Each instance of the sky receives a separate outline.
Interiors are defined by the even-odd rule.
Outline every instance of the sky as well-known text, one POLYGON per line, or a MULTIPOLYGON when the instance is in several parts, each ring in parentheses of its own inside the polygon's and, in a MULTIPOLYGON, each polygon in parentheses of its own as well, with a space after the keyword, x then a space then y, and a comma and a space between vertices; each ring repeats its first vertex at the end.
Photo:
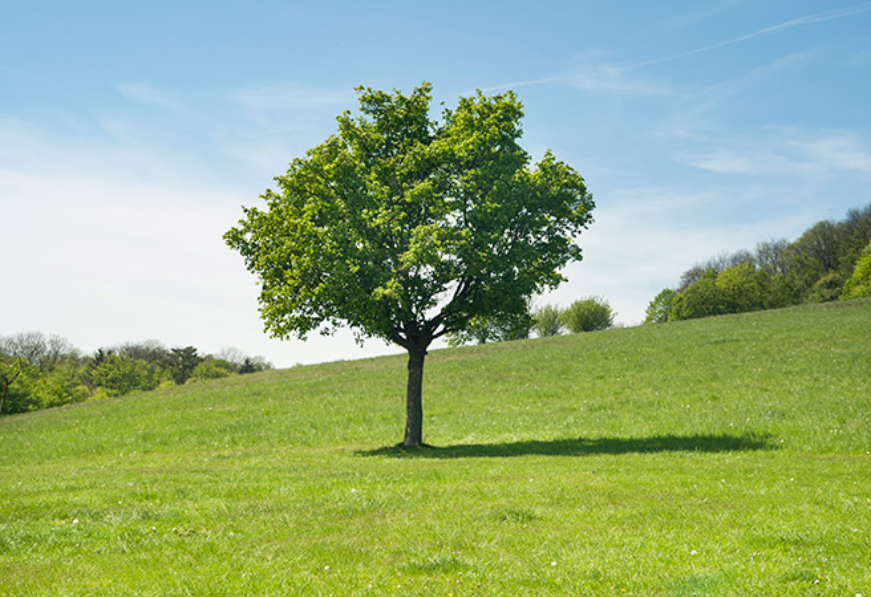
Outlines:
POLYGON ((596 203, 595 222, 577 239, 585 258, 563 270, 568 281, 536 302, 565 305, 590 295, 606 298, 624 326, 641 323, 648 302, 696 262, 772 239, 794 239, 819 220, 842 220, 848 210, 871 202, 871 2, 828 0, 593 1, 374 1, 89 1, 0 0, 0 336, 32 331, 61 335, 88 354, 101 347, 154 339, 169 347, 193 345, 206 354, 233 347, 282 367, 402 351, 376 340, 357 346, 349 332, 301 341, 269 338, 258 315, 258 282, 221 238, 243 215, 242 206, 264 206, 260 196, 289 163, 336 132, 335 116, 357 106, 356 86, 410 92, 424 81, 432 82, 435 101, 454 107, 458 97, 514 89, 524 106, 522 146, 537 160, 548 149, 583 175, 596 203))

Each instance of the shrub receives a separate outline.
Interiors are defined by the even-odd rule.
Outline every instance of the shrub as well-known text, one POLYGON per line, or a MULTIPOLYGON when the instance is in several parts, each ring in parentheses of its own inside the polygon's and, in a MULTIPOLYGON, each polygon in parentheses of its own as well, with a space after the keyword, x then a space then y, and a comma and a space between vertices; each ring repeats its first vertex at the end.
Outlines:
POLYGON ((606 329, 612 325, 615 314, 606 300, 600 297, 590 297, 573 302, 562 314, 562 324, 573 333, 594 331, 606 329))
POLYGON ((548 304, 541 307, 533 313, 534 323, 534 328, 539 337, 546 337, 559 335, 563 331, 563 326, 561 320, 561 310, 557 306, 548 304))
POLYGON ((870 242, 857 261, 851 277, 844 286, 841 298, 843 300, 856 298, 871 297, 871 244, 870 242))
POLYGON ((207 358, 202 361, 193 369, 191 377, 187 381, 187 383, 193 382, 201 380, 223 378, 235 373, 234 366, 230 363, 221 359, 207 358))
POLYGON ((844 281, 843 277, 840 273, 832 271, 826 274, 816 281, 806 294, 806 302, 813 303, 819 303, 831 301, 838 299, 842 292, 844 281))
POLYGON ((677 294, 674 290, 666 288, 659 293, 648 305, 646 309, 646 315, 644 323, 662 323, 668 321, 669 313, 671 310, 672 304, 677 294))
POLYGON ((764 289, 761 284, 761 279, 755 275, 755 269, 752 264, 744 262, 723 270, 717 275, 716 284, 719 291, 723 310, 728 313, 736 313, 752 311, 763 308, 764 298, 764 289))
POLYGON ((109 354, 93 367, 90 376, 95 387, 103 388, 107 396, 111 397, 123 395, 138 391, 148 391, 158 384, 160 372, 158 368, 142 360, 116 354, 109 354))
POLYGON ((716 283, 718 272, 709 268, 701 278, 675 297, 672 303, 668 317, 670 321, 698 318, 722 314, 724 310, 721 292, 716 283))
POLYGON ((477 317, 472 319, 466 328, 446 335, 449 346, 459 346, 470 343, 484 344, 492 342, 497 342, 527 339, 535 323, 533 317, 527 312, 488 318, 477 317))

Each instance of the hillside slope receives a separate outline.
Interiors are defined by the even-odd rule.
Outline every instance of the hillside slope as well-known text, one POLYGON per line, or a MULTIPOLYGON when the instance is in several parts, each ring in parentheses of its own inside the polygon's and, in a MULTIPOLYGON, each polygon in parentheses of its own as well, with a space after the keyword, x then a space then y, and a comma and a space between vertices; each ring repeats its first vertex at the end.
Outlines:
POLYGON ((0 594, 152 594, 156 595, 305 594, 527 594, 786 595, 871 593, 867 553, 871 553, 871 341, 871 300, 855 301, 486 346, 433 351, 426 362, 424 439, 438 447, 413 453, 378 449, 402 438, 405 361, 398 356, 271 371, 6 418, 0 424, 0 594))

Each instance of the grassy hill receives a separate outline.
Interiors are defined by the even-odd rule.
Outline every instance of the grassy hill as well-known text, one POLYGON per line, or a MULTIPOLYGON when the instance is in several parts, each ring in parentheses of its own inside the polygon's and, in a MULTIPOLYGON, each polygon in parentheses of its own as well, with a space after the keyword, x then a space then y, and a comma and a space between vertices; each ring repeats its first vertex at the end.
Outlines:
POLYGON ((273 371, 0 419, 0 594, 22 595, 843 595, 871 593, 871 300, 864 300, 478 347, 433 351, 426 364, 424 439, 436 448, 410 452, 380 449, 400 440, 404 422, 405 358, 389 357, 273 371))

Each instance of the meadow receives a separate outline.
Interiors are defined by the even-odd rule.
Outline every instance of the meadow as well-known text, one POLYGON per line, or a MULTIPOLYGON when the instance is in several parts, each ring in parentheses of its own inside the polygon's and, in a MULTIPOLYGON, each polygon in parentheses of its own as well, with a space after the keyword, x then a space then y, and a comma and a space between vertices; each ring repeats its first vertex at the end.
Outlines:
POLYGON ((400 356, 331 363, 226 378, 0 419, 0 595, 336 595, 437 595, 871 596, 871 301, 867 299, 541 339, 431 351, 426 364, 424 387, 424 440, 433 446, 413 451, 386 448, 402 439, 406 358, 400 356))

